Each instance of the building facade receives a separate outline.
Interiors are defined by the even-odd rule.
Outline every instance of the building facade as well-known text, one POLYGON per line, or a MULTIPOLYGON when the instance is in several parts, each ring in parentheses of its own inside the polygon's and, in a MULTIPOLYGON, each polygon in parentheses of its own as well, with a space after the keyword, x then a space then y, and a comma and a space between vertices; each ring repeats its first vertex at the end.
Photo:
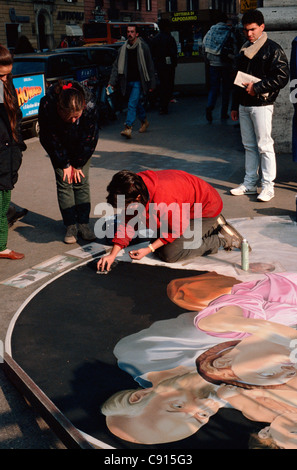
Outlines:
POLYGON ((86 22, 97 20, 123 21, 128 22, 138 21, 149 22, 156 22, 158 15, 158 0, 85 0, 85 18, 86 22))
POLYGON ((0 31, 0 43, 12 50, 14 49, 20 36, 26 36, 35 50, 43 50, 55 48, 60 44, 62 38, 70 31, 74 32, 76 37, 82 34, 82 25, 85 20, 84 4, 84 0, 45 0, 41 1, 23 0, 0 0, 1 12, 1 23, 3 26, 0 31))
POLYGON ((180 12, 220 10, 232 15, 239 12, 239 0, 0 0, 1 11, 0 16, 3 27, 0 31, 0 42, 12 50, 14 49, 20 36, 26 36, 35 50, 43 50, 52 49, 59 46, 63 37, 67 35, 76 38, 82 35, 82 27, 84 22, 106 20, 134 22, 133 21, 155 22, 166 13, 180 12))

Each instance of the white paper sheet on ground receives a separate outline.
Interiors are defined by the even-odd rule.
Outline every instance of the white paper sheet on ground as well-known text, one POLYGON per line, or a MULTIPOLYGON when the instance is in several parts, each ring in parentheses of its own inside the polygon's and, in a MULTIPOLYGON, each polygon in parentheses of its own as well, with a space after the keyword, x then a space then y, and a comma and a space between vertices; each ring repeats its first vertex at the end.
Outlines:
POLYGON ((81 258, 87 258, 90 256, 96 255, 100 253, 105 253, 108 248, 110 248, 111 247, 107 245, 103 245, 98 243, 93 242, 86 245, 84 245, 78 248, 73 249, 65 253, 67 253, 67 254, 81 258))

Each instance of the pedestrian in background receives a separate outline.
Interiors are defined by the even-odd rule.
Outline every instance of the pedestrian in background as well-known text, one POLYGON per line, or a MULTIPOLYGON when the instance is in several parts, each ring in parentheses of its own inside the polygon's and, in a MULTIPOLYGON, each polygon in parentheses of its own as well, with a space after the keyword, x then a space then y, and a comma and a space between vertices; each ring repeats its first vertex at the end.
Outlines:
POLYGON ((8 232, 8 224, 7 213, 9 209, 11 197, 11 191, 16 183, 18 178, 18 171, 21 165, 22 159, 22 153, 26 148, 21 135, 20 122, 21 124, 22 114, 19 108, 16 93, 13 85, 11 71, 12 73, 13 60, 11 55, 7 48, 0 44, 0 258, 5 258, 15 260, 24 258, 24 254, 16 252, 7 248, 8 232))
POLYGON ((99 135, 98 114, 94 96, 87 88, 74 81, 67 82, 61 81, 55 85, 51 85, 46 94, 41 100, 39 109, 40 141, 49 156, 55 172, 58 202, 64 224, 66 228, 65 243, 75 243, 79 234, 84 240, 91 241, 96 238, 93 230, 89 227, 90 203, 89 170, 92 155, 96 147, 99 135))
POLYGON ((237 70, 253 76, 254 78, 246 81, 242 81, 239 86, 235 85, 234 89, 231 116, 235 122, 239 119, 242 141, 245 151, 245 175, 243 183, 230 191, 232 195, 237 196, 248 194, 257 194, 257 183, 259 179, 259 170, 261 165, 261 192, 257 197, 258 201, 269 202, 274 196, 274 181, 276 177, 276 160, 274 148, 274 142, 271 135, 274 103, 281 89, 288 83, 289 77, 288 60, 281 46, 268 38, 265 30, 264 18, 262 12, 258 10, 249 10, 242 16, 242 24, 247 41, 243 45, 236 61, 237 70))
POLYGON ((170 32, 170 24, 169 20, 163 19, 158 22, 160 32, 151 40, 151 45, 152 55, 159 81, 159 97, 160 101, 159 106, 159 114, 168 114, 168 108, 170 101, 173 97, 174 87, 175 72, 177 64, 177 44, 170 32))
POLYGON ((203 45, 209 67, 209 89, 206 113, 206 119, 211 123, 213 119, 212 112, 215 107, 219 93, 221 92, 221 119, 229 119, 228 111, 229 109, 230 96, 232 87, 233 69, 234 58, 238 51, 236 45, 236 39, 231 27, 232 26, 225 13, 221 13, 221 18, 219 22, 211 27, 204 37, 203 41, 203 45))
POLYGON ((116 61, 114 62, 109 84, 114 89, 118 83, 123 96, 128 96, 128 107, 125 128, 120 134, 127 138, 131 138, 132 134, 132 127, 137 117, 139 118, 141 125, 139 132, 142 133, 146 131, 149 125, 147 118, 145 109, 142 102, 143 96, 155 88, 155 77, 154 66, 149 46, 140 38, 137 26, 130 24, 127 28, 127 40, 119 51, 116 61))

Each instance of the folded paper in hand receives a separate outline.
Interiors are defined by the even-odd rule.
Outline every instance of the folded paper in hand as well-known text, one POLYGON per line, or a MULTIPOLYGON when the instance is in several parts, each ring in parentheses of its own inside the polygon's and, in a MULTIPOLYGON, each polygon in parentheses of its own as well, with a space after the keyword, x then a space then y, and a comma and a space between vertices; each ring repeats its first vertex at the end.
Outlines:
MULTIPOLYGON (((259 78, 249 74, 245 73, 241 71, 238 71, 234 81, 234 84, 239 86, 245 88, 245 83, 256 83, 262 80, 259 78)), ((265 93, 261 95, 264 97, 268 97, 268 93, 265 93)))

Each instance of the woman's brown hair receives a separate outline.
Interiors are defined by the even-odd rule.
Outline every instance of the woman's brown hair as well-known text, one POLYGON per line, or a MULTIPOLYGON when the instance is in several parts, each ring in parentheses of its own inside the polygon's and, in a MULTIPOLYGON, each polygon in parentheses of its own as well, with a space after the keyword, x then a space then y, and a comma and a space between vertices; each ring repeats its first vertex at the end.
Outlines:
MULTIPOLYGON (((14 91, 12 79, 12 75, 10 73, 4 83, 3 81, 4 99, 4 105, 7 113, 11 128, 12 133, 14 140, 18 141, 17 119, 19 111, 18 101, 14 91)), ((11 54, 7 48, 0 44, 0 66, 9 66, 13 64, 13 59, 11 54)))
POLYGON ((55 87, 55 91, 58 97, 57 104, 57 108, 60 115, 62 119, 66 120, 71 117, 74 113, 82 111, 86 105, 85 96, 83 89, 79 83, 75 82, 67 82, 60 80, 55 87))

